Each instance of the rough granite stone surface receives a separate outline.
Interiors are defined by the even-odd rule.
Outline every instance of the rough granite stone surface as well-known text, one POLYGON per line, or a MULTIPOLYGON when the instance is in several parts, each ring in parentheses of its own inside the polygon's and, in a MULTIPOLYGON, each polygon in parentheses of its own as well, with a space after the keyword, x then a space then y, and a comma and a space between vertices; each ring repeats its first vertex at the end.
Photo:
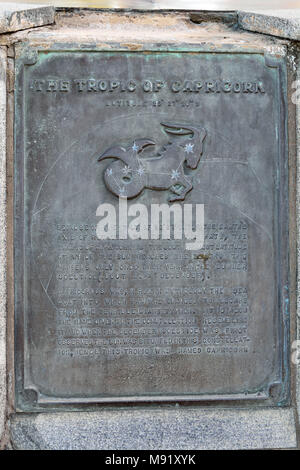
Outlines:
POLYGON ((300 10, 263 10, 255 12, 248 12, 238 11, 238 20, 240 27, 247 30, 271 35, 294 40, 300 40, 300 10))
POLYGON ((4 3, 0 2, 0 33, 7 33, 30 28, 54 23, 55 8, 51 6, 36 5, 28 4, 4 3))
POLYGON ((0 449, 1 447, 1 436, 4 434, 6 409, 6 48, 0 48, 0 449))
POLYGON ((296 440, 293 413, 292 409, 254 409, 250 410, 226 409, 205 409, 181 407, 171 408, 153 408, 141 409, 133 408, 92 412, 69 413, 17 414, 13 416, 10 423, 12 445, 14 449, 27 449, 36 450, 41 449, 57 450, 95 449, 112 450, 131 449, 158 449, 242 449, 295 448, 296 440))

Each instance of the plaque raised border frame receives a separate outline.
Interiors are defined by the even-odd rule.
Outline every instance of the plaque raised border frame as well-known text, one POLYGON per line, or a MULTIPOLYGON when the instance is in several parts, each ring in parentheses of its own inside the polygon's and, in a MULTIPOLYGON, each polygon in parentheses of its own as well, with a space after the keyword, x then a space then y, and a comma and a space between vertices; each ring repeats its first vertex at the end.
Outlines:
MULTIPOLYGON (((66 410, 75 409, 95 409, 96 405, 161 403, 184 402, 201 405, 214 404, 229 406, 236 405, 248 406, 253 403, 257 406, 288 406, 290 402, 290 374, 289 351, 290 309, 289 282, 289 210, 288 165, 289 161, 288 140, 287 70, 286 57, 275 56, 260 48, 232 46, 225 45, 215 50, 210 46, 187 45, 183 46, 152 44, 150 48, 147 44, 136 52, 166 52, 197 53, 212 52, 236 54, 264 54, 266 66, 278 69, 278 99, 279 113, 283 118, 279 123, 278 156, 285 156, 277 160, 278 178, 276 184, 278 229, 276 238, 278 257, 277 261, 278 297, 278 328, 280 343, 278 362, 281 376, 277 382, 269 384, 267 388, 254 393, 242 394, 228 394, 156 396, 83 397, 61 398, 42 395, 34 384, 30 383, 26 370, 28 359, 28 352, 26 348, 26 300, 24 254, 26 243, 24 236, 24 160, 25 156, 24 141, 24 103, 25 95, 22 90, 25 68, 37 62, 39 52, 46 52, 43 48, 33 48, 25 45, 16 59, 15 112, 15 133, 14 144, 15 150, 14 189, 14 261, 15 281, 14 285, 15 327, 15 373, 16 407, 18 411, 66 410)), ((46 51, 53 53, 66 52, 128 52, 128 48, 115 44, 110 47, 81 48, 77 45, 58 44, 57 47, 52 47, 46 51)))

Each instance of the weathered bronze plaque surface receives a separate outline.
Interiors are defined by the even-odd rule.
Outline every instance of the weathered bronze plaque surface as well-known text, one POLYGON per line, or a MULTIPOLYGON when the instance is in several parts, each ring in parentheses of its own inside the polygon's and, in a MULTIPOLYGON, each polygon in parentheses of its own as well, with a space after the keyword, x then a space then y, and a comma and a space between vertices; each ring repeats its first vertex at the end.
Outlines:
POLYGON ((129 401, 243 401, 247 404, 285 404, 288 398, 287 365, 285 355, 288 315, 288 212, 285 89, 285 68, 283 59, 267 57, 260 53, 142 52, 69 52, 60 51, 25 55, 17 63, 15 210, 16 384, 18 409, 26 410, 71 404, 129 401), (202 249, 186 249, 187 239, 151 239, 151 204, 204 205, 205 239, 202 249), (119 217, 119 196, 126 196, 128 211, 133 204, 143 204, 149 215, 149 239, 98 239, 96 229, 101 217, 95 213, 100 204, 111 204, 116 208, 117 224, 119 217))

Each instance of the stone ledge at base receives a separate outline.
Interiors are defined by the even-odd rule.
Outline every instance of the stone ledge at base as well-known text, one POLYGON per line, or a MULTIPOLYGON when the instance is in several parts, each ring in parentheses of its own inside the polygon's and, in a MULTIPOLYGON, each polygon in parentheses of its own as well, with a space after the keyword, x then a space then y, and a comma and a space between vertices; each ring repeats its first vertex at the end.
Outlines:
POLYGON ((252 12, 242 11, 238 11, 238 22, 240 27, 246 30, 294 40, 300 40, 300 9, 296 10, 288 10, 264 10, 252 12))
POLYGON ((171 408, 164 407, 156 408, 103 409, 95 412, 19 414, 12 415, 10 420, 11 440, 13 449, 37 450, 93 450, 99 449, 106 450, 141 449, 145 450, 222 449, 257 449, 296 448, 296 435, 293 411, 291 408, 273 409, 259 408, 250 410, 234 409, 205 409, 176 406, 171 408))
POLYGON ((0 33, 4 33, 13 32, 30 28, 35 27, 52 24, 54 23, 55 12, 55 8, 51 6, 19 4, 13 3, 0 3, 0 33))

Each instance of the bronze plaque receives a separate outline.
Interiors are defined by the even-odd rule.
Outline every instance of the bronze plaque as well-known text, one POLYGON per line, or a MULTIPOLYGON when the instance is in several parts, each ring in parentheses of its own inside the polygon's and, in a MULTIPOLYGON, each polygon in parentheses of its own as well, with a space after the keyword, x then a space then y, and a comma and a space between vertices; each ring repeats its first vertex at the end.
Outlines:
POLYGON ((266 56, 262 53, 156 52, 108 52, 76 51, 29 51, 17 61, 16 109, 15 208, 16 385, 18 410, 37 410, 108 402, 193 401, 274 405, 287 403, 289 390, 286 351, 288 339, 288 219, 286 109, 286 72, 284 59, 266 56), (197 207, 204 207, 204 242, 175 234, 174 208, 183 214, 190 208, 193 217, 191 229, 197 230, 197 207), (155 228, 153 208, 162 204, 170 213, 170 235, 163 215, 155 228), (103 222, 114 211, 116 225, 103 222), (107 231, 107 239, 98 236, 107 231))

